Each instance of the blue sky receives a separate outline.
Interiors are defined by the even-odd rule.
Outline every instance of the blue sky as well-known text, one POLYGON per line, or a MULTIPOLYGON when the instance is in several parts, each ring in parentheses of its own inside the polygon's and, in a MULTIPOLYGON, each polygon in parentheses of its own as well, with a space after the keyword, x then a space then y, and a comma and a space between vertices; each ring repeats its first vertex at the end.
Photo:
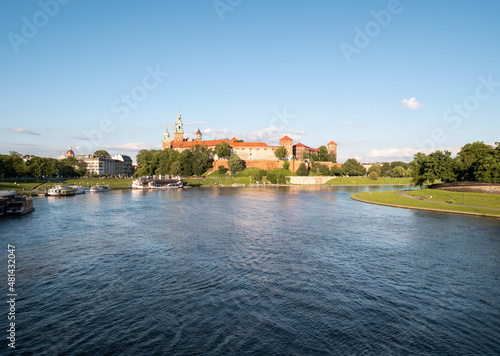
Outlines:
POLYGON ((171 133, 179 109, 182 115, 187 137, 200 128, 205 139, 238 137, 247 141, 263 141, 274 145, 286 133, 298 142, 314 147, 333 141, 338 143, 339 162, 354 157, 364 162, 410 160, 414 153, 445 149, 455 152, 466 143, 480 141, 491 144, 500 140, 500 1, 314 1, 215 0, 169 1, 40 1, 1 1, 0 6, 0 81, 0 153, 17 152, 56 158, 71 145, 77 153, 90 153, 98 149, 135 156, 140 148, 160 148, 162 135, 167 122, 171 133))

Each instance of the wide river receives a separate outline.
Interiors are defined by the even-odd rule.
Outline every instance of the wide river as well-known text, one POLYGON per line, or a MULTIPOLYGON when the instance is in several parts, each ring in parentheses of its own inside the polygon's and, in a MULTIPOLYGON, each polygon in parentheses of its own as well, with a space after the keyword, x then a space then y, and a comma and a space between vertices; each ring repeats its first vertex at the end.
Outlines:
MULTIPOLYGON (((356 187, 285 187, 281 188, 235 188, 193 189, 144 192, 125 190, 61 198, 35 198, 36 212, 18 218, 0 217, 4 279, 3 299, 7 300, 7 243, 16 246, 16 354, 37 355, 181 355, 192 354, 209 355, 232 354, 287 355, 337 354, 342 355, 500 355, 500 219, 432 213, 366 204, 349 199, 352 192, 378 188, 356 187)), ((0 354, 6 354, 9 305, 4 300, 0 354)))

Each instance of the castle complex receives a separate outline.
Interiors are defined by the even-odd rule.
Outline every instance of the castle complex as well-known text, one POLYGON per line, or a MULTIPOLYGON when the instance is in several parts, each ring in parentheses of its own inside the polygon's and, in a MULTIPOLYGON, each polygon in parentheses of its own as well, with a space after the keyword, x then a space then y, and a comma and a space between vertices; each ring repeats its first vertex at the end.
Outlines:
MULTIPOLYGON (((231 153, 237 154, 244 162, 246 167, 256 167, 264 169, 281 168, 284 162, 275 156, 275 151, 281 146, 285 147, 287 158, 290 162, 290 170, 296 171, 301 163, 309 163, 304 161, 309 154, 319 152, 319 149, 310 147, 300 143, 294 145, 293 139, 285 135, 279 142, 279 146, 270 146, 263 142, 242 142, 236 138, 228 139, 230 138, 203 141, 201 132, 198 128, 194 138, 184 138, 184 133, 182 119, 179 113, 175 122, 174 137, 172 139, 168 130, 168 123, 163 135, 162 144, 163 149, 171 148, 179 152, 199 146, 207 147, 209 150, 213 150, 220 143, 224 142, 228 143, 231 149, 231 153)), ((221 160, 215 154, 214 159, 214 171, 220 165, 227 166, 227 160, 221 160)), ((327 145, 328 153, 337 153, 337 144, 332 141, 327 145)), ((341 165, 329 162, 324 162, 329 166, 334 165, 341 165)))

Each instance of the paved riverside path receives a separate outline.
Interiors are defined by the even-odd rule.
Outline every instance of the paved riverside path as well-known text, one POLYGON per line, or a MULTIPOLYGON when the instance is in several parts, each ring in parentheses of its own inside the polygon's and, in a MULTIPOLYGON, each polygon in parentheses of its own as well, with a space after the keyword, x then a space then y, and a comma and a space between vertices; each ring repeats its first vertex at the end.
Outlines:
POLYGON ((466 205, 456 204, 451 203, 434 201, 429 199, 424 199, 412 196, 407 194, 403 191, 398 191, 398 195, 405 197, 422 201, 431 202, 435 204, 441 204, 449 206, 459 206, 473 208, 489 209, 494 210, 500 210, 500 208, 487 207, 475 206, 466 205))

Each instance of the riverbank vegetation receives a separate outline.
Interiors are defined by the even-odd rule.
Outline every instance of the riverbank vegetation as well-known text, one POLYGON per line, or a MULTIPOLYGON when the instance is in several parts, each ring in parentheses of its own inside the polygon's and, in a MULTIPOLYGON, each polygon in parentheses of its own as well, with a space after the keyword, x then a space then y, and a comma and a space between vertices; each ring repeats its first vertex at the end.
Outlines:
POLYGON ((406 191, 402 194, 397 191, 377 191, 357 193, 352 194, 351 198, 364 202, 398 207, 447 212, 475 214, 479 215, 500 216, 500 195, 481 193, 467 193, 443 191, 424 189, 417 189, 419 190, 406 191), (464 203, 462 205, 462 198, 464 203))
POLYGON ((410 165, 411 174, 413 178, 413 183, 417 185, 430 184, 437 182, 472 181, 485 182, 500 182, 500 142, 495 143, 496 147, 479 142, 465 144, 458 153, 456 157, 451 157, 450 151, 442 151, 438 150, 427 155, 423 153, 416 153, 410 165))
POLYGON ((411 178, 407 177, 408 178, 403 178, 383 177, 376 180, 366 177, 338 177, 330 180, 325 183, 327 185, 407 185, 411 184, 411 178))

